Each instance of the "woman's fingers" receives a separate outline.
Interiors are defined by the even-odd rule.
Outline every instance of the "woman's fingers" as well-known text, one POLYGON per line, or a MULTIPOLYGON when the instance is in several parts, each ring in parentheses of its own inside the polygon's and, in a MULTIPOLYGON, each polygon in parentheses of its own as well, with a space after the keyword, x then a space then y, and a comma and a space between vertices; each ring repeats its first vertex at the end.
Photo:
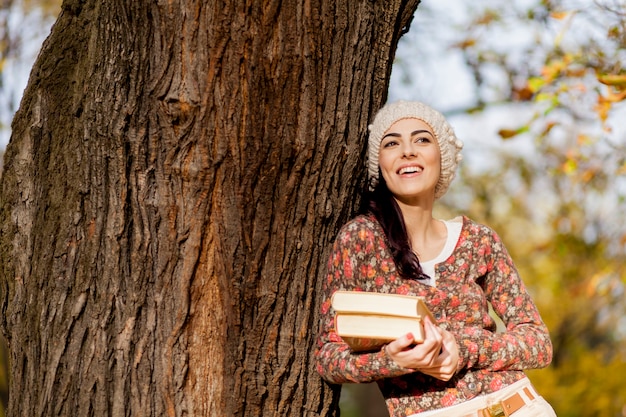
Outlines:
POLYGON ((424 322, 425 338, 423 342, 416 344, 414 336, 410 333, 403 336, 388 344, 385 349, 386 353, 399 365, 403 367, 420 371, 426 374, 442 380, 449 380, 456 372, 459 359, 459 351, 456 340, 452 334, 436 326, 427 318, 424 322))
POLYGON ((459 359, 459 349, 456 340, 452 334, 446 331, 442 331, 443 343, 441 353, 437 358, 437 360, 433 366, 420 369, 423 373, 445 381, 451 379, 457 371, 459 359))
POLYGON ((408 333, 403 336, 388 344, 385 349, 388 354, 392 356, 392 357, 398 353, 408 349, 412 345, 415 343, 415 339, 412 333, 408 333))
POLYGON ((386 350, 387 354, 397 363, 401 366, 412 369, 419 369, 423 367, 430 367, 434 365, 437 357, 440 353, 443 340, 442 335, 438 332, 436 327, 429 321, 425 321, 424 325, 425 333, 425 338, 423 342, 416 344, 414 336, 410 333, 395 340, 387 345, 386 350))

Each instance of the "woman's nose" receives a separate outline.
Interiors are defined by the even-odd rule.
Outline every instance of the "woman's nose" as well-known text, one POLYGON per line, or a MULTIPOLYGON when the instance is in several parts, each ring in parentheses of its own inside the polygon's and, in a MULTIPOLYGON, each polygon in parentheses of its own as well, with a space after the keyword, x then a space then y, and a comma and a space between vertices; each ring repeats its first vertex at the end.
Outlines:
POLYGON ((403 156, 406 157, 412 157, 416 155, 416 151, 413 145, 409 143, 404 145, 402 151, 403 149, 403 156))

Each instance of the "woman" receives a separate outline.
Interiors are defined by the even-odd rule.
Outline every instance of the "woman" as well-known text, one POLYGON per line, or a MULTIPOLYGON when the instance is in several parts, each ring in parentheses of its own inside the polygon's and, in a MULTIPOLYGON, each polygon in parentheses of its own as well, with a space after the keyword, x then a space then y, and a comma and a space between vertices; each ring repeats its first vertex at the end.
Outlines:
POLYGON ((505 247, 494 231, 463 216, 445 222, 433 217, 433 205, 447 190, 460 160, 462 144, 441 114, 422 103, 401 101, 383 106, 369 127, 368 156, 369 191, 365 194, 366 210, 340 230, 331 253, 324 288, 321 331, 318 342, 317 369, 324 379, 331 383, 364 382, 377 381, 392 417, 421 416, 555 416, 552 408, 533 388, 523 370, 548 366, 552 357, 552 347, 548 332, 505 247), (363 353, 353 353, 335 332, 330 298, 336 290, 355 290, 415 295, 423 297, 437 319, 437 324, 425 319, 425 341, 416 344, 411 334, 404 335, 378 351, 363 353), (489 313, 489 302, 506 327, 504 332, 496 332, 496 325, 489 313))

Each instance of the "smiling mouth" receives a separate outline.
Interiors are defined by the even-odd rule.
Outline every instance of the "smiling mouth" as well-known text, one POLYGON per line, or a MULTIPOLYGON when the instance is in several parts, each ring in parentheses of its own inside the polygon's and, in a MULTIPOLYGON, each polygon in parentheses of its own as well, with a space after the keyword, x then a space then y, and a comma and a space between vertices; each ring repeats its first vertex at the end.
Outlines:
POLYGON ((399 170, 398 173, 399 174, 401 175, 406 174, 418 173, 423 171, 423 169, 419 167, 412 166, 410 167, 404 167, 399 170))

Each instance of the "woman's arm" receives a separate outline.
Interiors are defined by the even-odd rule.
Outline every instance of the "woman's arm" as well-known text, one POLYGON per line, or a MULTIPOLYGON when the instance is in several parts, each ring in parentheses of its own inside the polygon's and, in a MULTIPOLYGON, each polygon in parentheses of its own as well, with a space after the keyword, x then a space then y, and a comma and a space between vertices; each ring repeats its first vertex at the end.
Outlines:
POLYGON ((331 383, 370 382, 381 378, 398 376, 413 372, 398 365, 382 350, 365 353, 353 353, 336 333, 334 327, 334 311, 331 306, 331 297, 334 292, 341 289, 355 290, 360 288, 364 279, 372 279, 372 275, 380 264, 382 250, 376 234, 369 225, 371 220, 357 218, 342 228, 335 241, 329 258, 326 278, 323 284, 320 330, 316 355, 318 371, 324 379, 331 383))
POLYGON ((487 235, 481 240, 483 245, 489 246, 480 252, 484 253, 486 269, 482 286, 486 298, 492 305, 495 312, 502 320, 506 328, 504 332, 493 332, 479 325, 463 327, 456 335, 461 352, 461 367, 490 369, 494 371, 503 370, 520 370, 546 367, 551 362, 552 356, 552 345, 547 328, 543 322, 537 308, 520 277, 508 252, 495 232, 489 229, 487 235))

